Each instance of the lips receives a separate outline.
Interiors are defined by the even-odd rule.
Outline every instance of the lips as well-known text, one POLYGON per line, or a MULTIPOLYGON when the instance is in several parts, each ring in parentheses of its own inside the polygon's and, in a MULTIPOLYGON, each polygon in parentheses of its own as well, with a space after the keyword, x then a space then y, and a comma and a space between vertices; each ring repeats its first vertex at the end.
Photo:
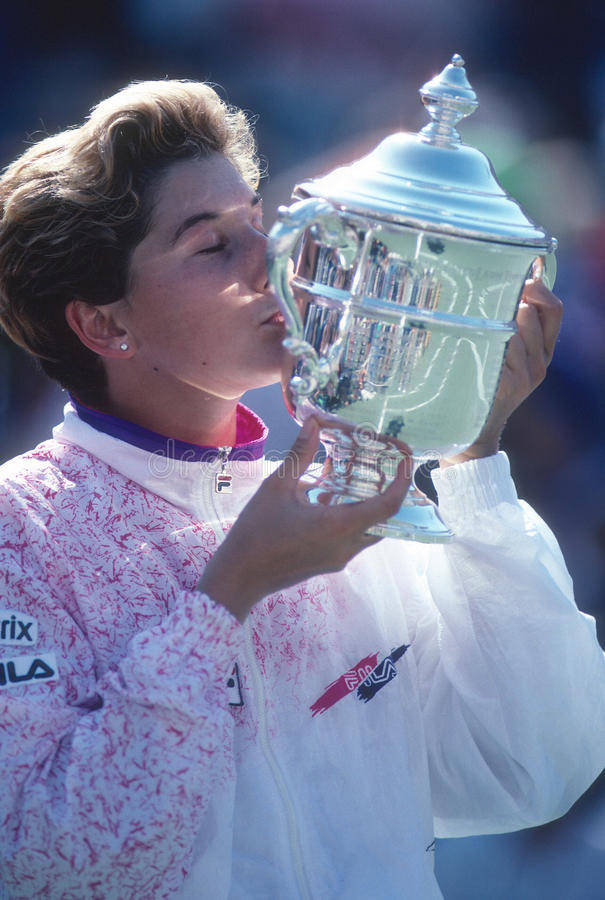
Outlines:
POLYGON ((272 315, 262 322, 262 325, 278 325, 283 326, 285 323, 283 315, 278 309, 272 315))

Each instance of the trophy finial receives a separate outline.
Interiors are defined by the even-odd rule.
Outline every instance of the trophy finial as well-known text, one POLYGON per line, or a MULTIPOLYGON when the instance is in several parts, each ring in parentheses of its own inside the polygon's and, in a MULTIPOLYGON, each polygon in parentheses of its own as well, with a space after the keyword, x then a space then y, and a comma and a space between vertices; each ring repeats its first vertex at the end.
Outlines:
POLYGON ((472 114, 479 105, 475 93, 467 80, 464 59, 458 54, 454 54, 450 62, 440 73, 420 88, 421 99, 433 121, 420 131, 421 140, 444 147, 452 147, 460 143, 460 137, 454 126, 462 119, 472 114))

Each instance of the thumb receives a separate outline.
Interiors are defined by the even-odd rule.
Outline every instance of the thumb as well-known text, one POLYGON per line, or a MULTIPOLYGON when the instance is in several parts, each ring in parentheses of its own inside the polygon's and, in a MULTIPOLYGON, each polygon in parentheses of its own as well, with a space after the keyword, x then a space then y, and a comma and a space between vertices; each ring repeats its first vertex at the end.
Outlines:
POLYGON ((309 417, 305 421, 293 445, 276 473, 282 478, 286 477, 295 480, 299 479, 311 463, 318 448, 319 440, 319 427, 315 418, 309 417))

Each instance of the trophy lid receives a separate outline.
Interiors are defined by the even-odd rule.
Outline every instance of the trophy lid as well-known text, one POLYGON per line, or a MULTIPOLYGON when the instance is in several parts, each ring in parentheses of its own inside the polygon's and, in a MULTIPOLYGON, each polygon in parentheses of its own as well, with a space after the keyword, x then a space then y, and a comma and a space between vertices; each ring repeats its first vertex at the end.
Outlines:
POLYGON ((420 95, 432 121, 417 134, 397 133, 386 138, 368 155, 348 166, 339 168, 324 176, 297 184, 293 194, 299 197, 323 197, 339 208, 376 219, 433 231, 552 250, 556 249, 556 240, 528 218, 519 205, 498 183, 489 159, 478 149, 463 144, 454 126, 478 107, 477 98, 467 79, 462 57, 456 53, 442 72, 420 88, 420 95))

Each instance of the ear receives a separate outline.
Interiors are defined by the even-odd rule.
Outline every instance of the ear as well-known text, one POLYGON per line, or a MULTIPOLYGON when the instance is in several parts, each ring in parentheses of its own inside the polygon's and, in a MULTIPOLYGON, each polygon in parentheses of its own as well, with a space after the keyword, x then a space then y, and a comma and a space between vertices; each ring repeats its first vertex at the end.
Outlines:
POLYGON ((131 338, 117 319, 122 301, 99 306, 94 306, 78 299, 69 301, 65 309, 66 321, 85 346, 94 352, 104 357, 127 359, 133 356, 136 351, 131 338), (120 348, 125 343, 128 347, 127 351, 120 348))

